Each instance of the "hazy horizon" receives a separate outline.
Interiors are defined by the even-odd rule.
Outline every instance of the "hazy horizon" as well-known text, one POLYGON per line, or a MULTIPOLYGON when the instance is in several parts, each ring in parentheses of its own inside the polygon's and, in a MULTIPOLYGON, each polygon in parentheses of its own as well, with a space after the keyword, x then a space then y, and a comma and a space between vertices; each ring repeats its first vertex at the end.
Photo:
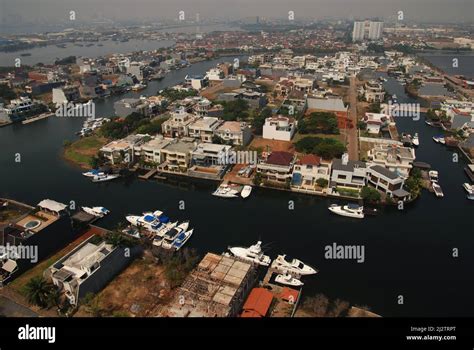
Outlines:
POLYGON ((345 18, 349 19, 378 17, 386 20, 395 19, 399 11, 404 11, 405 21, 432 22, 461 22, 472 21, 472 15, 474 11, 474 0, 453 0, 449 1, 433 0, 299 0, 292 1, 274 0, 204 0, 199 2, 188 0, 8 0, 0 0, 1 24, 6 25, 18 25, 30 23, 45 23, 53 25, 67 22, 69 18, 69 11, 75 10, 78 22, 87 22, 95 20, 106 19, 117 21, 133 21, 172 20, 178 17, 178 11, 185 11, 186 19, 194 19, 197 12, 202 21, 225 19, 265 18, 286 18, 289 11, 294 11, 296 20, 300 19, 345 18))

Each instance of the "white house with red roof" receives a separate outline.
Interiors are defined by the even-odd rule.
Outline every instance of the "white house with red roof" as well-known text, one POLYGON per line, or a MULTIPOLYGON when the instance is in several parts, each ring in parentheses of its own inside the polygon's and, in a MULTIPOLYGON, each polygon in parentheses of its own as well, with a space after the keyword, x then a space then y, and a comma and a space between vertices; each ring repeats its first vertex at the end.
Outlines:
POLYGON ((262 160, 257 166, 257 172, 261 175, 263 180, 266 180, 278 182, 285 182, 292 177, 293 168, 295 161, 295 156, 293 153, 281 151, 274 151, 268 156, 266 160, 262 160))
POLYGON ((296 162, 293 169, 292 180, 292 187, 309 190, 316 190, 317 180, 322 178, 329 182, 330 178, 331 170, 331 162, 325 161, 321 158, 316 155, 312 154, 308 154, 300 157, 296 162))

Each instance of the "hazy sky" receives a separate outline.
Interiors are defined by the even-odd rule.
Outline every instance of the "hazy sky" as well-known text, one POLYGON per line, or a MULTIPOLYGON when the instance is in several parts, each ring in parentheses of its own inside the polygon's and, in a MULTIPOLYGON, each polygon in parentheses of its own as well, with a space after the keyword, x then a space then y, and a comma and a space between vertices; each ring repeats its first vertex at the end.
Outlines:
POLYGON ((201 19, 210 18, 216 19, 225 18, 232 18, 239 19, 260 16, 260 17, 285 18, 290 10, 295 12, 295 17, 316 18, 329 17, 357 18, 374 17, 393 18, 399 10, 404 11, 405 18, 423 21, 433 21, 446 22, 471 20, 474 13, 474 0, 204 0, 200 1, 194 0, 0 0, 0 20, 11 22, 26 21, 47 21, 52 24, 68 18, 70 10, 75 10, 79 19, 95 19, 103 17, 120 20, 176 18, 179 10, 183 10, 188 17, 194 17, 198 12, 201 19))

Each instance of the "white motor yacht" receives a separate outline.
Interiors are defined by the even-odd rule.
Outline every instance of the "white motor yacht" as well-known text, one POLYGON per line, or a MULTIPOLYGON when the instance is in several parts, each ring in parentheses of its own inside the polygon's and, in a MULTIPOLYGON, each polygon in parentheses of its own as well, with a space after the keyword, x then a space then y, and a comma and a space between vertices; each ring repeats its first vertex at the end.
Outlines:
POLYGON ((470 183, 465 183, 464 182, 463 187, 468 194, 474 194, 474 186, 469 184, 470 183))
POLYGON ((251 246, 247 248, 243 247, 227 247, 233 255, 242 259, 264 266, 270 266, 271 260, 269 256, 264 255, 261 246, 262 242, 258 241, 256 244, 251 246))
POLYGON ((163 212, 157 210, 153 212, 146 212, 141 216, 134 215, 130 215, 126 216, 126 220, 131 224, 138 227, 143 227, 150 230, 157 230, 161 227, 162 223, 163 214, 163 212))
POLYGON ((244 198, 244 199, 249 197, 251 193, 252 189, 252 186, 248 185, 245 185, 242 190, 241 193, 241 197, 244 198))
POLYGON ((319 271, 297 259, 293 259, 290 261, 286 261, 286 255, 280 255, 272 262, 272 267, 282 272, 286 271, 291 273, 295 273, 299 275, 310 275, 315 274, 319 271))
POLYGON ((92 182, 103 182, 110 181, 116 179, 121 176, 118 174, 111 174, 105 175, 99 175, 95 176, 92 178, 92 182))
POLYGON ((440 185, 436 182, 432 182, 432 187, 436 196, 439 197, 444 197, 444 194, 442 190, 440 185))
POLYGON ((173 241, 172 246, 177 250, 181 249, 184 244, 189 240, 193 233, 194 229, 191 229, 191 230, 184 232, 183 232, 173 241))
POLYGON ((92 169, 89 171, 81 174, 87 177, 91 177, 92 178, 98 176, 103 176, 107 175, 105 173, 100 171, 97 169, 92 169))
POLYGON ((439 176, 438 171, 434 170, 432 170, 428 172, 429 178, 431 182, 437 182, 439 178, 439 176))
POLYGON ((328 209, 335 214, 348 217, 361 219, 364 218, 364 208, 361 206, 356 205, 358 204, 349 204, 342 206, 336 204, 332 204, 328 209))
POLYGON ((297 287, 305 285, 304 284, 304 283, 298 279, 294 278, 291 274, 287 273, 283 274, 278 274, 275 279, 276 282, 283 284, 297 287))
POLYGON ((91 207, 93 208, 87 207, 82 207, 82 210, 87 213, 94 216, 102 218, 103 217, 108 214, 109 214, 110 211, 107 209, 103 207, 91 207))
POLYGON ((238 191, 233 189, 228 186, 220 186, 216 191, 212 193, 212 195, 223 198, 234 198, 238 197, 238 191))
POLYGON ((160 246, 165 249, 169 249, 173 247, 173 243, 179 236, 180 238, 181 233, 185 233, 189 226, 189 222, 187 221, 186 221, 173 228, 170 230, 162 237, 161 238, 155 237, 153 244, 157 246, 160 246))
POLYGON ((415 133, 412 139, 412 142, 414 146, 418 147, 420 143, 419 142, 419 138, 418 133, 415 133))

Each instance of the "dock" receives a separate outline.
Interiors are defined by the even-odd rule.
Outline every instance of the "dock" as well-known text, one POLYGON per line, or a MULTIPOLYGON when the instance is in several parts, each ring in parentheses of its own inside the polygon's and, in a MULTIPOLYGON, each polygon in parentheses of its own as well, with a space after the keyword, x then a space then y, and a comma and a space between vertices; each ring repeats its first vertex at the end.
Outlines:
POLYGON ((49 117, 55 115, 52 113, 44 113, 38 116, 27 119, 22 121, 22 124, 27 124, 40 120, 44 119, 49 118, 49 117))
POLYGON ((141 179, 148 180, 152 177, 158 172, 157 169, 151 169, 151 170, 147 172, 147 173, 143 175, 142 175, 137 176, 141 179))

